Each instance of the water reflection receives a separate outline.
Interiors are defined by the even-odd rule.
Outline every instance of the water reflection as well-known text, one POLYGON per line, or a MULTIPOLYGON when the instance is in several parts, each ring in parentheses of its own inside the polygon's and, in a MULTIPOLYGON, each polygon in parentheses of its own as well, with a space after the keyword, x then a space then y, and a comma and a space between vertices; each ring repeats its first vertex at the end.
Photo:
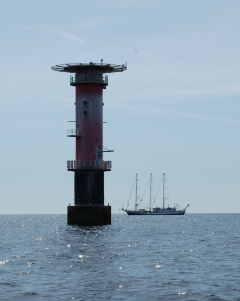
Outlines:
POLYGON ((78 300, 146 300, 146 297, 153 300, 176 300, 177 296, 181 296, 190 300, 213 300, 237 300, 239 295, 238 276, 240 248, 240 240, 238 230, 240 219, 240 214, 187 214, 183 216, 149 216, 145 217, 139 216, 131 217, 123 215, 113 215, 112 225, 107 226, 89 227, 67 226, 65 215, 24 215, 0 216, 0 288, 7 294, 10 300, 18 299, 25 300, 28 295, 35 294, 39 300, 62 300, 70 300, 74 298, 78 300))

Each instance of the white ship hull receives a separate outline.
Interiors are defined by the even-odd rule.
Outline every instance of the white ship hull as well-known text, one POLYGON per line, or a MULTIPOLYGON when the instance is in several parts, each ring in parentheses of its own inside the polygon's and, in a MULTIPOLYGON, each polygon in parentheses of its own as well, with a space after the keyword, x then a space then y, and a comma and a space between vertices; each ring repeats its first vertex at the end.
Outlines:
POLYGON ((127 210, 126 209, 126 213, 129 215, 184 215, 185 213, 185 211, 175 211, 161 210, 157 212, 143 212, 127 210))

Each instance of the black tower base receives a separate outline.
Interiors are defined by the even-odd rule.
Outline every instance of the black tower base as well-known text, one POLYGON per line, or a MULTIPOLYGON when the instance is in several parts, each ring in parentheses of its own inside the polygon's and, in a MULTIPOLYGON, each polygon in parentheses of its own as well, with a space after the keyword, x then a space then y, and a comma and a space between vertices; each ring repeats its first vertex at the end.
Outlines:
POLYGON ((74 204, 80 206, 86 206, 90 205, 99 206, 104 206, 104 171, 102 170, 84 170, 80 171, 75 171, 74 183, 74 189, 75 193, 74 198, 74 204))
POLYGON ((111 206, 68 206, 67 218, 67 222, 69 225, 90 226, 107 225, 111 224, 111 206))

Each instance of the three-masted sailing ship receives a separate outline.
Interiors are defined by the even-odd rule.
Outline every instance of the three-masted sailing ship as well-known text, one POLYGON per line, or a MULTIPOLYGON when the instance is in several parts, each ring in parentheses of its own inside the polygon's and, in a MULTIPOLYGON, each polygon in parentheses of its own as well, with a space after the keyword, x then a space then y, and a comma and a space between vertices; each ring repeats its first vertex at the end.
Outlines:
MULTIPOLYGON (((139 198, 138 195, 138 174, 136 174, 136 189, 135 206, 135 210, 121 209, 124 211, 129 215, 184 215, 189 205, 189 203, 184 209, 180 210, 176 207, 178 206, 171 207, 167 206, 166 208, 165 206, 165 202, 166 198, 165 193, 165 173, 164 173, 162 178, 163 188, 163 203, 162 208, 160 207, 156 207, 152 208, 152 174, 150 174, 150 196, 149 209, 138 209, 139 204, 138 203, 139 198)), ((154 202, 156 198, 157 197, 155 197, 154 202)), ((129 201, 128 204, 129 206, 129 201)))

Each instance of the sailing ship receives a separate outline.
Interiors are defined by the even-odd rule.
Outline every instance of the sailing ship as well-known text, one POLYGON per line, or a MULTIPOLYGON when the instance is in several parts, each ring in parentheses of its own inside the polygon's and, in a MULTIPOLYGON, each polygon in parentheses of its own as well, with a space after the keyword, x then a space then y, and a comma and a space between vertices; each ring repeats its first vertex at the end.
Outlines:
MULTIPOLYGON (((135 210, 121 209, 124 211, 129 215, 184 215, 189 205, 189 203, 184 209, 180 210, 175 206, 173 207, 168 207, 170 206, 165 207, 165 202, 166 198, 165 193, 165 181, 166 181, 165 177, 165 173, 164 173, 162 178, 163 188, 163 203, 162 208, 160 207, 156 207, 152 208, 152 174, 150 174, 150 197, 149 210, 143 209, 138 209, 139 204, 138 203, 138 198, 139 200, 138 193, 138 174, 136 174, 136 189, 135 206, 135 210)), ((154 201, 154 203, 157 196, 157 193, 154 201)), ((129 201, 128 204, 129 206, 129 201)))

